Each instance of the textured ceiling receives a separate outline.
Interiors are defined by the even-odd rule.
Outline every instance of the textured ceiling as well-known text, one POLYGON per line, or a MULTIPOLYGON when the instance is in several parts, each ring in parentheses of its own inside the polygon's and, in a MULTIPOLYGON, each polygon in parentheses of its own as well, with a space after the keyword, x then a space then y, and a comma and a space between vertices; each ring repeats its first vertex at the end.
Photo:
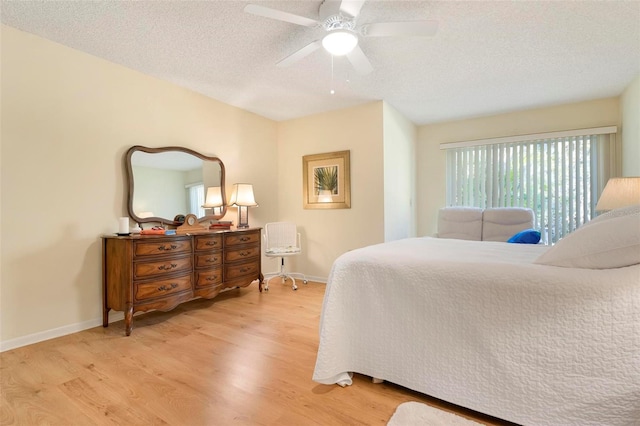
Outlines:
MULTIPOLYGON (((551 2, 531 1, 367 1, 362 8, 357 23, 438 20, 439 30, 434 37, 383 37, 361 39, 360 45, 375 69, 367 75, 357 75, 348 61, 340 57, 333 60, 322 48, 287 68, 275 67, 275 63, 324 34, 324 29, 304 27, 244 13, 245 1, 2 1, 2 23, 176 84, 277 121, 379 100, 385 100, 418 125, 619 95, 640 71, 640 1, 555 1, 551 2)), ((321 1, 255 1, 261 5, 316 19, 321 1)))

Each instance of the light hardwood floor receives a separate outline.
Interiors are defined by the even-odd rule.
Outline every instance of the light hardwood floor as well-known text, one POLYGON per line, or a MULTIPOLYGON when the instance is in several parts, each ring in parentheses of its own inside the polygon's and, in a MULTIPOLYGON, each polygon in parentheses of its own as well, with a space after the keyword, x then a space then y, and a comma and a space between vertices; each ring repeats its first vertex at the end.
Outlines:
POLYGON ((125 337, 122 321, 17 349, 0 353, 1 393, 0 425, 100 425, 107 424, 132 425, 385 425, 399 403, 407 401, 421 401, 489 425, 505 424, 492 419, 391 384, 373 384, 369 377, 355 375, 353 385, 345 388, 317 384, 311 380, 318 343, 318 327, 325 285, 320 283, 300 284, 297 292, 273 279, 269 292, 260 294, 255 283, 246 288, 231 290, 212 300, 195 300, 168 312, 154 312, 136 316, 131 336, 125 337))

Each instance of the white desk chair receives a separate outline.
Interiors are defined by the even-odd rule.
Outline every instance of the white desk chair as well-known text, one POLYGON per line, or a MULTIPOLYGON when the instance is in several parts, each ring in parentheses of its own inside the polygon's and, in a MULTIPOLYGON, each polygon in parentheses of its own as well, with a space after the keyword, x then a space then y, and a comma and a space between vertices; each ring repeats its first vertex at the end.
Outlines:
POLYGON ((290 222, 276 222, 272 223, 267 223, 264 228, 265 254, 268 257, 280 258, 280 271, 265 275, 272 275, 265 283, 264 290, 268 291, 269 280, 280 276, 283 284, 289 278, 292 282, 292 289, 297 290, 296 280, 292 275, 301 275, 304 285, 308 282, 305 275, 301 273, 289 272, 285 272, 285 267, 284 258, 286 257, 299 255, 301 252, 300 233, 297 232, 297 228, 295 224, 290 222))

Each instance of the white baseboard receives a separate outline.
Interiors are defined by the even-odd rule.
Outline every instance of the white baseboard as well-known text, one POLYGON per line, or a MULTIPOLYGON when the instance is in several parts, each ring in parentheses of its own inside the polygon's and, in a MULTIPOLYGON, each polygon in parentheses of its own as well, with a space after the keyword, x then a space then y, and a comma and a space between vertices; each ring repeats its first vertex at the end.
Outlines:
MULTIPOLYGON (((0 341, 0 352, 2 352, 59 337, 74 333, 102 325, 102 317, 90 320, 39 332, 16 338, 5 341, 0 341)), ((109 323, 119 321, 124 319, 124 312, 110 312, 109 319, 109 323)))
MULTIPOLYGON (((5 341, 0 341, 0 353, 9 350, 44 341, 74 333, 102 325, 102 317, 90 320, 39 332, 16 338, 5 341)), ((124 313, 111 311, 109 315, 109 323, 124 320, 124 313)), ((307 280, 326 284, 327 278, 312 276, 307 276, 307 280)))

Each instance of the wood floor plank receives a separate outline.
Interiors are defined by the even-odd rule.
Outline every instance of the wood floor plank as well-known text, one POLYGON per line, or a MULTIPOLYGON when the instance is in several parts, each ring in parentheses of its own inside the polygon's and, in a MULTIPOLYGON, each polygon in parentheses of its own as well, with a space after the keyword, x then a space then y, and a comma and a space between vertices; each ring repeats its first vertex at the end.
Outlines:
POLYGON ((108 328, 99 327, 0 354, 0 424, 5 425, 71 425, 75 426, 119 424, 136 425, 164 424, 184 426, 213 425, 323 425, 385 425, 399 403, 407 401, 421 401, 475 420, 486 425, 498 425, 502 422, 388 383, 373 384, 367 376, 354 375, 354 385, 345 388, 316 384, 312 379, 318 345, 319 323, 325 285, 320 283, 301 284, 296 292, 274 280, 268 292, 258 293, 256 282, 247 288, 229 290, 212 300, 197 300, 184 304, 169 312, 152 312, 134 316, 132 336, 125 337, 123 321, 111 324, 108 328))
POLYGON ((136 424, 165 425, 168 423, 163 420, 144 407, 139 406, 135 406, 124 401, 116 399, 119 403, 114 403, 110 395, 104 393, 104 387, 95 388, 96 382, 90 384, 81 378, 77 378, 61 385, 60 388, 63 393, 86 414, 90 422, 97 424, 107 422, 113 424, 136 424))

